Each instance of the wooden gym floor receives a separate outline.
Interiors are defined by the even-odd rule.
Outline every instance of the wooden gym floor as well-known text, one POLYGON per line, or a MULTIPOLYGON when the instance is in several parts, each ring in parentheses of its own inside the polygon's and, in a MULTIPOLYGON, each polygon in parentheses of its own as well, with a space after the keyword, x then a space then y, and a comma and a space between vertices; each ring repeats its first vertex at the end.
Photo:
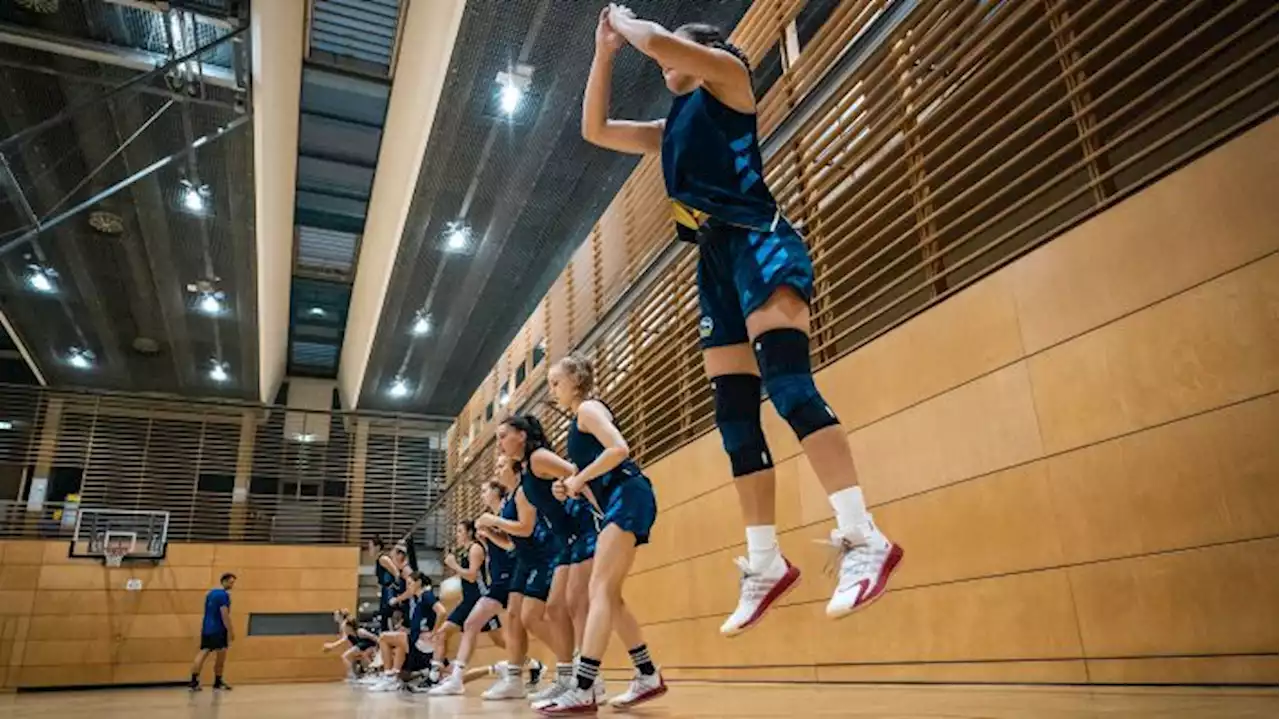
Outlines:
MULTIPOLYGON (((723 717, 727 718, 840 717, 982 719, 1064 719, 1082 717, 1189 719, 1275 719, 1278 706, 1275 689, 1075 687, 764 685, 683 683, 673 685, 668 696, 632 713, 636 717, 723 717)), ((206 690, 193 695, 180 688, 0 695, 0 715, 9 719, 158 718, 176 717, 246 719, 324 719, 343 717, 378 719, 421 719, 425 717, 481 716, 498 718, 536 716, 523 702, 486 703, 475 696, 482 688, 472 684, 470 697, 436 698, 398 693, 374 694, 342 684, 247 685, 225 694, 206 690)), ((601 717, 615 712, 601 709, 601 717)))

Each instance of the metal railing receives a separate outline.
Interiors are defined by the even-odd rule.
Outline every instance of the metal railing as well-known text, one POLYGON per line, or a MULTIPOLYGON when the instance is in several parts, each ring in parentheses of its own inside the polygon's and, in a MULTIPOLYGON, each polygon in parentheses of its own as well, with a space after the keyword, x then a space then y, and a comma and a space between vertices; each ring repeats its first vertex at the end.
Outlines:
MULTIPOLYGON (((46 479, 44 513, 73 494, 84 507, 170 511, 169 541, 229 541, 285 543, 354 543, 372 535, 399 536, 444 492, 447 425, 441 421, 406 415, 343 411, 315 412, 286 407, 0 385, 0 499, 7 515, 23 513, 35 480, 46 479)), ((5 522, 6 532, 37 533, 38 521, 5 522)), ((439 541, 437 532, 423 535, 422 540, 439 541)))

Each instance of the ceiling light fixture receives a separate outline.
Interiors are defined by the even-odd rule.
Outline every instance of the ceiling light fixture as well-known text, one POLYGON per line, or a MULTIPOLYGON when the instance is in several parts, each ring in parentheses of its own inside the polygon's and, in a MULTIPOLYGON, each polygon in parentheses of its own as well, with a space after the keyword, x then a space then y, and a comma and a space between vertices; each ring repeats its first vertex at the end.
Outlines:
POLYGON ((503 407, 507 406, 510 400, 510 395, 508 390, 505 387, 500 393, 498 399, 499 406, 503 407))
POLYGON ((67 357, 67 362, 73 367, 80 369, 87 369, 93 366, 96 356, 92 351, 83 349, 78 347, 72 347, 69 351, 67 357))
POLYGON ((463 221, 450 222, 446 227, 445 240, 445 246, 448 251, 455 252, 462 252, 466 250, 468 246, 471 232, 469 227, 463 221))
POLYGON ((524 92, 519 88, 512 85, 507 85, 502 88, 500 97, 501 107, 504 112, 509 115, 513 114, 518 108, 524 92))
POLYGON ((311 433, 298 433, 294 435, 295 440, 302 443, 309 443, 314 442, 317 438, 315 434, 311 433))
POLYGON ((202 295, 199 301, 199 307, 202 312, 209 315, 217 315, 221 313, 223 308, 221 301, 215 293, 207 293, 202 295))
POLYGON ((7 420, 0 420, 0 431, 8 431, 14 429, 14 422, 7 420))
POLYGON ((196 295, 195 306, 198 311, 211 316, 221 315, 226 309, 226 293, 217 289, 216 283, 220 280, 215 277, 211 279, 202 279, 186 285, 187 292, 196 295))
POLYGON ((182 194, 182 201, 184 208, 193 213, 201 213, 205 212, 210 194, 210 188, 206 185, 196 185, 184 179, 182 183, 184 187, 182 194))
POLYGON ((38 264, 31 264, 26 279, 27 285, 32 289, 38 292, 47 294, 56 292, 56 286, 55 281, 58 276, 56 271, 38 264))
POLYGON ((391 385, 388 391, 389 395, 394 398, 402 398, 408 396, 410 392, 410 388, 408 382, 402 377, 397 377, 391 385))
POLYGON ((498 87, 498 101, 501 111, 509 117, 514 116, 520 107, 525 94, 531 84, 533 69, 530 65, 520 64, 510 71, 504 71, 497 74, 496 80, 498 87))
POLYGON ((308 315, 314 317, 318 317, 322 318, 326 316, 327 312, 322 308, 318 306, 311 306, 308 311, 308 315))
POLYGON ((209 378, 216 382, 220 383, 225 382, 229 379, 228 364, 214 359, 209 372, 209 378))
POLYGON ((423 310, 419 310, 415 317, 411 330, 412 336, 425 336, 430 334, 432 327, 431 316, 423 310))

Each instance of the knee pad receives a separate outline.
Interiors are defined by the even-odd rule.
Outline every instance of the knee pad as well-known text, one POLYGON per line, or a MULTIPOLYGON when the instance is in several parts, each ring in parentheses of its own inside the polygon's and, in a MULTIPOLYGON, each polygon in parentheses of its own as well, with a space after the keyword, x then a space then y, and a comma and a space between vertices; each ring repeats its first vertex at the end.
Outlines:
POLYGON ((766 332, 757 337, 753 346, 767 392, 778 413, 788 422, 798 439, 802 440, 813 432, 838 423, 837 417, 820 395, 813 381, 809 353, 809 338, 804 332, 793 329, 781 329, 766 332))
POLYGON ((760 421, 761 379, 755 375, 733 374, 712 378, 716 423, 721 433, 724 448, 729 457, 734 478, 739 477, 773 467, 772 461, 760 421))

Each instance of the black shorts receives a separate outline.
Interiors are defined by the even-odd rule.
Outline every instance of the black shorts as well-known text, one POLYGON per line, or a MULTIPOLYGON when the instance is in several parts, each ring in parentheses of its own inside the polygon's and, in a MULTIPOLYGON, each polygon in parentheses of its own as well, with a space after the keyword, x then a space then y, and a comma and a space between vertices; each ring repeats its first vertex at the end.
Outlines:
POLYGON ((433 655, 418 650, 414 644, 411 644, 406 658, 402 667, 402 671, 407 672, 416 672, 428 669, 433 655))
POLYGON ((201 650, 214 651, 218 651, 227 649, 229 644, 229 637, 226 631, 201 635, 201 642, 200 646, 201 650))
POLYGON ((560 552, 553 555, 543 556, 523 557, 517 560, 516 568, 512 576, 510 587, 510 592, 521 594, 526 597, 544 602, 548 599, 555 569, 559 564, 560 552))
MULTIPOLYGON (((497 593, 491 596, 487 591, 469 602, 465 600, 455 607, 448 616, 446 621, 460 628, 464 627, 467 619, 481 598, 488 597, 500 602, 505 609, 506 598, 510 589, 502 589, 499 597, 497 593)), ((501 628, 500 619, 495 615, 483 626, 483 632, 493 631, 501 628)))

